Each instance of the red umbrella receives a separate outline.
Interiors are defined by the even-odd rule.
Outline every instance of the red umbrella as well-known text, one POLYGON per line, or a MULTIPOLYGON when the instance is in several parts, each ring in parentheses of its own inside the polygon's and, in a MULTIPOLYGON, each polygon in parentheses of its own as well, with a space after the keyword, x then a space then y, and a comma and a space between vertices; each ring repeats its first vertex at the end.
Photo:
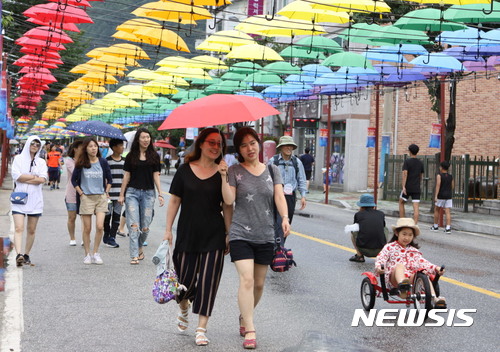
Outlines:
POLYGON ((50 68, 54 69, 58 67, 58 65, 53 63, 47 62, 43 58, 37 57, 36 56, 37 60, 26 58, 26 56, 31 56, 29 55, 25 55, 14 62, 13 65, 19 66, 32 67, 37 66, 46 68, 50 68))
POLYGON ((214 94, 209 96, 203 97, 187 103, 174 109, 158 129, 159 130, 220 125, 239 122, 254 121, 266 116, 281 114, 280 112, 263 100, 255 97, 241 95, 219 94, 214 94))
POLYGON ((28 18, 26 21, 36 24, 47 26, 51 28, 61 29, 62 30, 66 30, 79 33, 80 31, 78 27, 73 23, 69 23, 65 22, 63 23, 59 22, 55 22, 52 20, 42 20, 34 18, 28 18))
POLYGON ((61 43, 73 43, 73 40, 66 34, 62 31, 58 29, 52 28, 48 26, 40 26, 42 27, 37 27, 25 32, 23 36, 26 37, 42 40, 48 40, 52 42, 61 43))
POLYGON ((14 101, 18 103, 30 102, 33 101, 38 102, 42 100, 42 97, 39 95, 35 95, 37 96, 24 96, 15 98, 14 101))
POLYGON ((24 79, 30 79, 34 81, 41 82, 47 84, 57 82, 57 80, 52 74, 38 73, 29 73, 24 75, 24 79))
POLYGON ((32 54, 39 55, 43 57, 54 59, 59 59, 62 57, 57 52, 48 50, 46 51, 39 47, 21 47, 20 52, 27 54, 32 54))
POLYGON ((50 48, 50 50, 55 50, 57 51, 62 50, 66 50, 66 49, 62 44, 48 41, 46 40, 42 40, 26 37, 19 37, 15 42, 15 44, 22 46, 29 47, 27 46, 35 47, 50 48))
POLYGON ((35 5, 22 13, 27 17, 34 18, 43 21, 52 21, 56 23, 93 23, 92 19, 88 15, 83 9, 76 7, 68 5, 62 7, 57 3, 50 3, 48 4, 41 4, 35 5))
POLYGON ((31 73, 35 72, 44 73, 50 74, 51 72, 49 69, 41 67, 23 67, 20 71, 19 69, 19 73, 31 73))
POLYGON ((69 5, 78 6, 91 7, 90 3, 88 1, 84 0, 47 0, 49 1, 58 3, 62 5, 69 5))
POLYGON ((152 144, 156 147, 172 149, 176 149, 177 148, 163 140, 161 140, 154 143, 152 144))

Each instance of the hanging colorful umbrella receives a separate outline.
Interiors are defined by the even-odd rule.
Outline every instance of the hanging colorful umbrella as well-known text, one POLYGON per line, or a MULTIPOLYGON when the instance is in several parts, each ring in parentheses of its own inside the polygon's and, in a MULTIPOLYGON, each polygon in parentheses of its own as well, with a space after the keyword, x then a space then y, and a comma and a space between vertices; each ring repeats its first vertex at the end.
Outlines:
POLYGON ((354 67, 373 68, 371 63, 365 56, 358 54, 350 52, 340 53, 334 54, 330 56, 324 61, 323 61, 322 65, 327 66, 341 66, 354 67))
POLYGON ((31 7, 27 10, 22 13, 27 17, 33 18, 43 22, 64 23, 62 22, 77 23, 93 23, 92 19, 88 15, 84 10, 78 7, 73 6, 69 5, 61 6, 57 3, 51 3, 47 4, 43 4, 35 5, 31 7))
POLYGON ((445 19, 442 10, 430 8, 426 8, 422 9, 418 9, 407 13, 398 19, 394 24, 394 26, 402 29, 416 30, 429 32, 444 31, 451 31, 462 30, 468 28, 463 24, 449 21, 445 19))
POLYGON ((283 75, 296 74, 300 73, 301 69, 298 65, 293 65, 288 62, 282 61, 278 61, 276 62, 270 63, 263 67, 263 70, 266 72, 273 73, 279 75, 283 75))
POLYGON ((313 3, 298 0, 290 3, 277 12, 277 14, 291 19, 296 19, 309 21, 313 21, 316 23, 338 23, 342 24, 350 21, 350 18, 347 12, 341 12, 333 11, 330 9, 317 9, 313 8, 313 3))
POLYGON ((248 44, 250 45, 245 45, 235 48, 230 52, 226 56, 226 58, 231 59, 256 60, 275 61, 283 61, 283 58, 275 51, 269 47, 257 44, 248 44))
POLYGON ((48 40, 49 42, 62 43, 64 44, 69 43, 73 43, 73 40, 66 34, 62 31, 58 29, 52 28, 48 26, 41 26, 32 29, 25 32, 23 36, 35 39, 44 40, 48 40))
POLYGON ((308 48, 293 45, 284 49, 279 53, 282 57, 293 58, 298 58, 318 60, 322 60, 327 59, 323 52, 311 50, 308 48))

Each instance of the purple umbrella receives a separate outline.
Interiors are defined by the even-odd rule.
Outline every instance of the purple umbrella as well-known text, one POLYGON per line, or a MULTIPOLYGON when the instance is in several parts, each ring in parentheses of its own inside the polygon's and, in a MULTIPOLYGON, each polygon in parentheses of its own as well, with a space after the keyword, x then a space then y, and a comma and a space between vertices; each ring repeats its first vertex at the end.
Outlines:
POLYGON ((489 65, 488 64, 482 57, 480 61, 464 61, 463 64, 467 72, 468 71, 472 71, 476 72, 481 71, 496 71, 496 70, 493 66, 489 65))
POLYGON ((500 55, 500 45, 486 46, 481 46, 474 45, 472 46, 466 47, 466 52, 473 55, 480 56, 485 56, 500 55))
POLYGON ((403 86, 411 83, 411 82, 424 80, 428 79, 421 73, 416 72, 412 69, 406 69, 408 70, 403 70, 398 74, 391 74, 383 79, 383 84, 386 86, 403 86))
POLYGON ((492 56, 488 58, 487 63, 488 66, 493 66, 500 65, 500 56, 492 56))
POLYGON ((476 61, 479 57, 475 54, 470 53, 466 52, 466 48, 464 47, 453 47, 443 50, 443 52, 447 55, 451 56, 461 61, 476 61))

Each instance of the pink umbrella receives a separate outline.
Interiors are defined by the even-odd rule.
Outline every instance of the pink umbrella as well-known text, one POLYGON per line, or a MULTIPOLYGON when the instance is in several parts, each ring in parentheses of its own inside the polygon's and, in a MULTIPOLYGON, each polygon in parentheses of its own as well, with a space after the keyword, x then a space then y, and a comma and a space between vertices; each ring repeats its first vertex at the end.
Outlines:
POLYGON ((38 66, 46 68, 50 68, 54 69, 58 67, 58 65, 53 63, 45 62, 43 58, 39 58, 38 60, 28 59, 24 57, 29 56, 31 55, 25 55, 19 59, 14 62, 12 65, 29 67, 38 66))
POLYGON ((481 58, 481 61, 464 61, 463 64, 465 68, 466 71, 472 71, 476 72, 483 71, 496 71, 495 67, 488 65, 488 64, 485 60, 481 58))
POLYGON ((26 66, 28 67, 23 67, 20 71, 19 69, 19 73, 34 73, 32 72, 45 73, 50 74, 51 72, 49 69, 41 67, 30 67, 26 66))
POLYGON ((59 43, 73 43, 73 40, 66 34, 62 31, 58 29, 52 28, 48 26, 41 26, 32 29, 24 33, 23 37, 27 37, 42 40, 48 40, 52 42, 59 43))

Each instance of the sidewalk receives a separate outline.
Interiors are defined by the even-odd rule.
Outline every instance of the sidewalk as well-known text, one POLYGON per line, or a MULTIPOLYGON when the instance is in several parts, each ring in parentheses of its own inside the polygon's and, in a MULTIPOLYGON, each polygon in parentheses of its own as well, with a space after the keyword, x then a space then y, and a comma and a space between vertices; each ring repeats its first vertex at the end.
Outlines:
MULTIPOLYGON (((451 210, 452 219, 451 223, 452 229, 471 232, 500 236, 500 218, 495 216, 481 214, 470 212, 467 213, 455 210, 451 210)), ((339 193, 330 191, 328 197, 328 204, 334 206, 345 208, 352 208, 356 211, 359 207, 356 204, 360 196, 363 192, 354 192, 350 193, 346 192, 339 193)), ((420 206, 419 222, 420 226, 431 226, 433 223, 433 213, 430 212, 431 206, 431 202, 422 202, 420 206)), ((393 217, 399 217, 399 207, 398 202, 394 201, 378 200, 378 209, 384 212, 386 216, 393 217)), ((309 202, 325 203, 325 194, 320 190, 310 189, 309 193, 306 198, 309 202)), ((408 203, 405 207, 407 217, 411 217, 413 214, 412 204, 408 203)), ((302 211, 296 211, 297 214, 307 215, 307 207, 302 211)))

